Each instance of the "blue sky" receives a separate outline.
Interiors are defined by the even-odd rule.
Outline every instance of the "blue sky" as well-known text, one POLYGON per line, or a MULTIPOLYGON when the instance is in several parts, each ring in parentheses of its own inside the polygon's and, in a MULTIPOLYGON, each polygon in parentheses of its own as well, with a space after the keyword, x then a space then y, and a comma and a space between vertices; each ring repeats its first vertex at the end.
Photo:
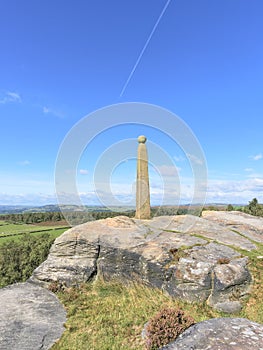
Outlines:
MULTIPOLYGON (((205 156, 208 175, 207 202, 246 203, 254 197, 263 202, 263 148, 262 141, 263 119, 263 26, 262 22, 263 0, 198 0, 114 1, 50 0, 41 1, 29 0, 21 1, 8 0, 0 3, 0 73, 1 163, 0 204, 46 204, 55 202, 54 174, 58 152, 64 138, 84 116, 108 105, 129 102, 139 102, 157 105, 174 113, 186 123, 198 139, 205 156)), ((126 139, 134 139, 134 158, 137 146, 136 137, 143 133, 147 134, 148 140, 160 146, 174 162, 174 167, 164 162, 150 168, 152 195, 152 203, 157 204, 161 201, 162 182, 167 182, 172 192, 180 178, 182 202, 188 202, 191 196, 188 192, 192 185, 191 168, 187 154, 164 134, 149 127, 137 124, 132 127, 118 126, 97 135, 81 155, 76 172, 77 186, 85 204, 97 204, 98 200, 94 188, 94 175, 97 161, 107 149, 126 139)), ((115 195, 125 203, 132 197, 132 188, 136 173, 136 165, 133 158, 120 163, 111 174, 111 188, 115 195)), ((91 124, 97 124, 96 115, 89 120, 91 124)), ((173 203, 172 197, 166 201, 173 203)))

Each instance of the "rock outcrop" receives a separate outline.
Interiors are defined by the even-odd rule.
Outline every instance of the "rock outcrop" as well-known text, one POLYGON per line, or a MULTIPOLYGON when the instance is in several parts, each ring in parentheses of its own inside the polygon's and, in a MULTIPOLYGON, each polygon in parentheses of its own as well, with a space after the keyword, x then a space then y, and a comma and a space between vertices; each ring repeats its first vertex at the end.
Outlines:
POLYGON ((31 278, 33 282, 46 286, 51 282, 57 281, 70 285, 92 280, 95 276, 100 276, 107 280, 117 278, 124 282, 131 280, 141 281, 155 287, 163 289, 171 295, 191 301, 203 301, 207 300, 209 304, 217 309, 227 312, 237 312, 241 309, 240 299, 249 291, 251 276, 247 267, 248 260, 238 252, 238 248, 249 251, 256 248, 255 239, 251 240, 252 234, 257 236, 258 241, 263 241, 263 236, 259 225, 256 232, 252 233, 254 225, 250 220, 250 229, 246 235, 245 227, 241 234, 232 224, 236 226, 234 219, 236 214, 230 219, 231 223, 216 219, 206 211, 204 219, 188 215, 170 217, 170 216, 157 217, 151 220, 145 220, 131 219, 125 216, 90 222, 75 227, 67 231, 55 241, 51 249, 48 259, 35 270, 31 278))
POLYGON ((64 324, 66 321, 66 312, 54 294, 45 289, 31 283, 18 283, 6 287, 0 290, 0 350, 47 350, 60 338, 64 330, 64 324))
POLYGON ((256 242, 262 243, 263 237, 263 217, 257 217, 247 214, 236 211, 229 212, 221 211, 204 211, 202 215, 205 219, 218 223, 227 227, 231 230, 239 233, 256 242))
POLYGON ((251 350, 249 349, 258 350, 263 350, 263 325, 241 318, 216 318, 198 323, 190 327, 184 332, 173 342, 161 349, 164 350, 179 350, 181 349, 194 350, 251 350))

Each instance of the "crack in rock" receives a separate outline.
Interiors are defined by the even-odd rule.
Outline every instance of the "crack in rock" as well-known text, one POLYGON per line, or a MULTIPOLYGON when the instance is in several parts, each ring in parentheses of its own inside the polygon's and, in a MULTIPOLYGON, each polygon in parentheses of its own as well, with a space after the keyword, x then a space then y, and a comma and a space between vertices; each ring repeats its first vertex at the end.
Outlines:
POLYGON ((98 238, 97 253, 94 258, 95 260, 94 266, 94 270, 91 272, 90 276, 89 276, 87 281, 89 282, 93 280, 97 277, 98 273, 98 262, 100 258, 100 254, 101 248, 100 241, 98 238))
POLYGON ((186 216, 158 217, 147 221, 129 218, 124 216, 90 222, 75 227, 67 231, 58 238, 53 245, 47 260, 34 271, 31 280, 45 286, 53 280, 61 281, 67 285, 74 285, 93 280, 99 275, 107 280, 118 279, 124 283, 130 280, 136 280, 164 290, 173 296, 178 297, 191 301, 208 301, 212 307, 219 303, 230 302, 239 295, 240 297, 248 292, 251 278, 247 265, 247 260, 232 248, 225 246, 225 242, 237 245, 248 250, 252 249, 251 242, 244 237, 237 242, 237 235, 224 226, 199 217, 186 216), (184 220, 189 221, 192 226, 184 225, 184 220), (221 242, 215 242, 222 236, 221 242), (73 250, 72 241, 76 243, 73 250), (207 242, 208 236, 211 242, 207 242), (204 238, 200 237, 201 232, 204 238))
POLYGON ((45 339, 47 336, 47 334, 45 334, 42 339, 41 344, 39 350, 43 350, 44 348, 45 339))

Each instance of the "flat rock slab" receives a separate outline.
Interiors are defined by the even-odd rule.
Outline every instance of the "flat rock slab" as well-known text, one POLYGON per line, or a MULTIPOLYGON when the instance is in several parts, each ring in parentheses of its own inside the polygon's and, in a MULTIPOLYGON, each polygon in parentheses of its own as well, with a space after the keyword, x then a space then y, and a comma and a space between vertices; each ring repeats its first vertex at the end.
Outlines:
POLYGON ((203 211, 202 216, 205 219, 213 222, 232 230, 240 233, 250 239, 263 244, 263 218, 259 217, 251 216, 251 215, 236 211, 226 212, 228 211, 203 211))
POLYGON ((161 349, 163 350, 181 350, 179 349, 195 350, 263 350, 263 325, 255 323, 243 318, 217 318, 195 324, 189 328, 183 333, 173 342, 161 349))
POLYGON ((64 324, 66 321, 66 313, 64 308, 54 294, 45 289, 31 283, 25 282, 11 285, 0 290, 0 350, 43 350, 50 349, 53 344, 60 338, 64 330, 64 324))
POLYGON ((132 280, 139 281, 166 291, 172 296, 191 301, 206 301, 216 309, 227 312, 238 312, 241 307, 240 299, 250 291, 251 276, 247 267, 248 259, 232 248, 233 246, 249 250, 256 249, 255 245, 247 238, 221 225, 206 219, 188 215, 180 216, 163 216, 148 220, 133 219, 123 216, 90 222, 71 228, 55 240, 48 257, 33 273, 30 280, 43 286, 47 286, 53 281, 69 285, 75 285, 92 280, 98 276, 106 280, 117 279, 125 283, 132 280))
MULTIPOLYGON (((200 218, 195 216, 189 215, 167 216, 156 217, 149 221, 144 220, 143 223, 151 229, 154 230, 162 229, 168 232, 178 232, 185 234, 202 237, 209 240, 213 240, 223 244, 235 246, 235 247, 250 251, 256 249, 256 245, 250 240, 252 236, 245 237, 239 234, 237 229, 233 228, 228 224, 222 224, 222 222, 216 219, 212 219, 215 217, 213 213, 218 213, 220 212, 205 211, 200 218)), ((244 223, 239 225, 240 233, 243 234, 243 229, 248 227, 244 223)), ((248 215, 251 222, 251 215, 248 215)), ((262 235, 259 239, 263 239, 262 235)))

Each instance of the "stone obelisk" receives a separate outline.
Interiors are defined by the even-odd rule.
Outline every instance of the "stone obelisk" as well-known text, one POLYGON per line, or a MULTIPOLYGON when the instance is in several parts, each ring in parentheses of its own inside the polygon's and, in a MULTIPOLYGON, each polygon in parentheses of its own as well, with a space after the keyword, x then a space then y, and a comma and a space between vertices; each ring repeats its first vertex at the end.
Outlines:
POLYGON ((148 160, 147 149, 145 144, 147 139, 145 136, 139 136, 138 139, 139 144, 138 146, 137 169, 136 195, 136 213, 135 218, 140 219, 150 219, 150 192, 149 185, 148 164, 148 160))

